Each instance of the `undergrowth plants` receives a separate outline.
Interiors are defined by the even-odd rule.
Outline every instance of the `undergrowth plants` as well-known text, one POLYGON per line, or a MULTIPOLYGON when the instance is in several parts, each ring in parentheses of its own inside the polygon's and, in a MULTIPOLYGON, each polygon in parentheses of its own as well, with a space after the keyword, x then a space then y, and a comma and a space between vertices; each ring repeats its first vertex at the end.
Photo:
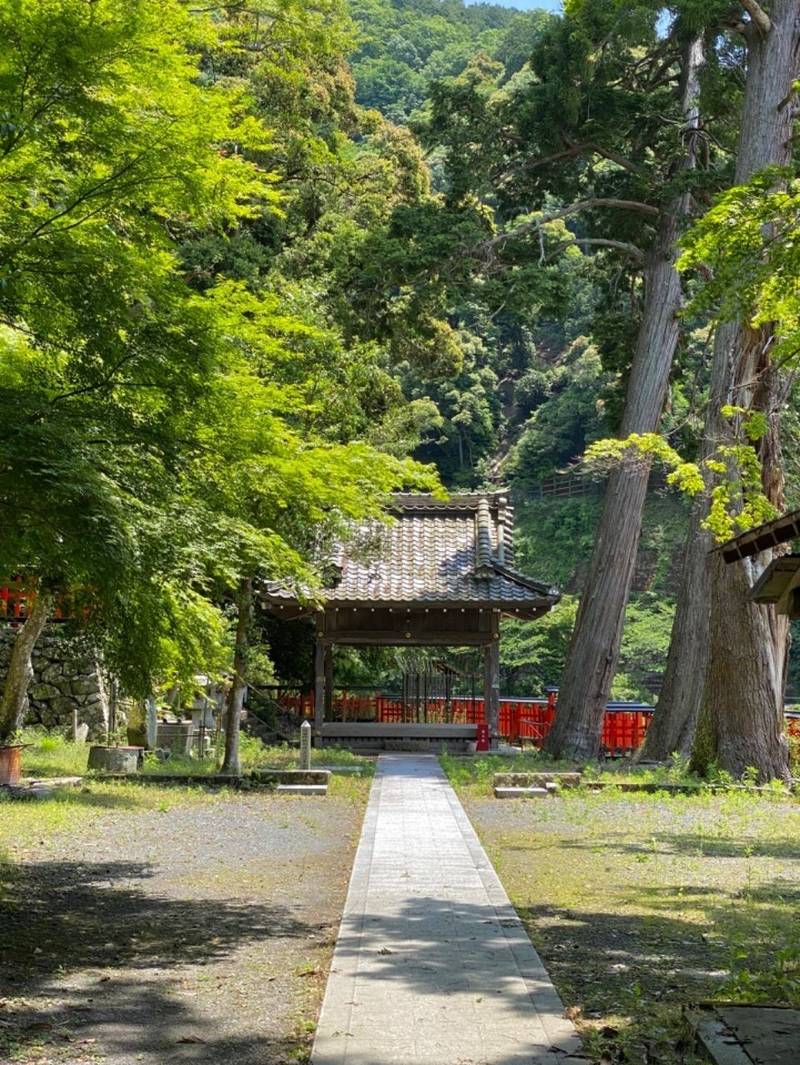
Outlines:
MULTIPOLYGON (((22 736, 26 745, 23 757, 23 772, 26 777, 42 778, 86 776, 89 744, 72 742, 58 732, 39 729, 27 729, 22 736)), ((295 768, 298 763, 298 749, 287 744, 267 745, 256 737, 242 733, 240 744, 242 772, 263 768, 295 768)), ((222 751, 213 748, 205 758, 176 753, 163 760, 152 754, 145 754, 144 772, 149 775, 207 776, 218 773, 222 751)), ((341 766, 369 777, 374 771, 374 760, 356 754, 346 749, 328 747, 323 749, 313 748, 311 752, 312 766, 341 766)))

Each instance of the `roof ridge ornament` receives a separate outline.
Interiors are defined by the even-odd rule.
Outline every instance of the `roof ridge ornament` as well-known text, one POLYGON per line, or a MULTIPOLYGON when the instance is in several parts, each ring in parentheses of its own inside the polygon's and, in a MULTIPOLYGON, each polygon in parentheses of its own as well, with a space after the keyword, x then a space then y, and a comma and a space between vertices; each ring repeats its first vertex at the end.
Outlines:
POLYGON ((488 500, 484 497, 479 500, 477 508, 475 522, 475 576, 481 579, 487 579, 494 575, 494 562, 492 539, 492 520, 488 500))

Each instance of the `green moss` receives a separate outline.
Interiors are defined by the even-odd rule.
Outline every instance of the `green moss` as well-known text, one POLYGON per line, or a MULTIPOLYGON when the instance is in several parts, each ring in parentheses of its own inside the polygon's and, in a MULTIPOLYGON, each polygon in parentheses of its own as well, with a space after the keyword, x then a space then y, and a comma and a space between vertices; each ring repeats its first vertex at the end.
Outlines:
POLYGON ((683 1007, 705 999, 763 1001, 800 1005, 800 931, 796 918, 800 889, 800 806, 743 792, 693 797, 633 796, 616 793, 563 793, 561 798, 539 801, 499 802, 476 797, 475 787, 459 788, 480 837, 570 1013, 575 1016, 592 1060, 681 1065, 697 1062, 684 1024, 683 1007))

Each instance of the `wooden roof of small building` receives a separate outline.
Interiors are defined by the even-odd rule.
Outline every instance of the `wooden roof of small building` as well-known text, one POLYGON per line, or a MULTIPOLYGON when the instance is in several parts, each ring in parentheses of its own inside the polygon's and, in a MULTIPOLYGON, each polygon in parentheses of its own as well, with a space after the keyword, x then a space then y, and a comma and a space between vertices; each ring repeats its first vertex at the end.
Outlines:
POLYGON ((770 548, 789 542, 800 537, 800 509, 787 513, 773 520, 739 534, 721 545, 718 550, 721 552, 726 563, 731 563, 752 556, 770 548))
MULTIPOLYGON (((397 494, 389 504, 390 523, 371 521, 358 528, 352 541, 335 549, 330 568, 334 576, 324 592, 326 606, 377 606, 414 608, 451 607, 489 608, 535 616, 549 610, 560 598, 557 588, 519 573, 513 566, 513 513, 505 492, 456 494, 443 501, 426 494, 397 494)), ((270 604, 297 602, 296 596, 276 583, 264 588, 264 599, 270 604)))
MULTIPOLYGON (((772 560, 754 584, 750 594, 752 600, 763 605, 774 605, 777 612, 795 618, 800 616, 800 554, 784 554, 772 560)), ((721 545, 719 549, 727 565, 751 557, 771 548, 777 547, 800 538, 800 510, 795 510, 740 534, 721 545)))

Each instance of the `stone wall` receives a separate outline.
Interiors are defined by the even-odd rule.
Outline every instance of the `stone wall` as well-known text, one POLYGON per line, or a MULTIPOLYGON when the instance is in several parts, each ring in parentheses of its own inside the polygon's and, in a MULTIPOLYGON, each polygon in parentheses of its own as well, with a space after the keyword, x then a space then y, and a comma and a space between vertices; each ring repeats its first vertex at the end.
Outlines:
MULTIPOLYGON (((47 728, 66 728, 72 725, 74 708, 78 710, 78 723, 89 725, 89 736, 94 739, 105 738, 109 719, 109 703, 106 683, 92 650, 81 637, 69 636, 54 625, 45 630, 38 642, 32 660, 34 676, 28 695, 28 710, 24 719, 24 725, 40 725, 47 728)), ((0 628, 0 686, 4 678, 14 638, 14 631, 8 626, 0 628)))

